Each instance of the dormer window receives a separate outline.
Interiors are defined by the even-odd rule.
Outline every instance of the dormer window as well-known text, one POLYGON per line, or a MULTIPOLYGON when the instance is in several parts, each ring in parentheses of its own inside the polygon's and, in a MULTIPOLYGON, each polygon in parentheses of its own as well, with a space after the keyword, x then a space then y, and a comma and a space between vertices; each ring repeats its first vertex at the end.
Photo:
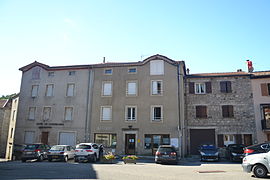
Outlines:
POLYGON ((74 76, 76 71, 69 71, 69 76, 74 76))
POLYGON ((112 69, 105 69, 104 72, 105 75, 112 75, 112 69))
POLYGON ((129 68, 128 71, 129 74, 133 74, 137 73, 137 68, 129 68))

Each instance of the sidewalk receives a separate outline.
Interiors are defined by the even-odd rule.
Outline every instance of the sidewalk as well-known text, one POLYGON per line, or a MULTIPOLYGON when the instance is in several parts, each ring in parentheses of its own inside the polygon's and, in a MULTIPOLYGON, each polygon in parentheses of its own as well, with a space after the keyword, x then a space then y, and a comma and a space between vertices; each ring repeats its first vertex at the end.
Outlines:
POLYGON ((7 162, 9 160, 2 158, 0 158, 0 163, 3 162, 7 162))

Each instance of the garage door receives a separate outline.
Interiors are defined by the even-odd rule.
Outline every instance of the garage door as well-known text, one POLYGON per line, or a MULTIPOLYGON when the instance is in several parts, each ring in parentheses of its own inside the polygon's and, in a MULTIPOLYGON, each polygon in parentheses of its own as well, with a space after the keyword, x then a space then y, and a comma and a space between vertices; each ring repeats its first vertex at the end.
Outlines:
POLYGON ((75 133, 73 132, 60 132, 59 137, 59 144, 64 145, 68 145, 75 146, 75 133))
POLYGON ((215 129, 190 129, 190 153, 191 155, 195 155, 199 154, 198 149, 198 147, 202 144, 214 144, 215 146, 215 129))

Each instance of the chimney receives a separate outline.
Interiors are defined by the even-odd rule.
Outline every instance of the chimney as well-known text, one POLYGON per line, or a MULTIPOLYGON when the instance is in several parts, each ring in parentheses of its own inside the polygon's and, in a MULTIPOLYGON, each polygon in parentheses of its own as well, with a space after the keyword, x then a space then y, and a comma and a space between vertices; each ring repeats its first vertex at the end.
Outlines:
POLYGON ((103 63, 105 63, 105 57, 103 57, 103 63))
POLYGON ((248 67, 248 71, 249 73, 253 72, 254 68, 253 69, 252 61, 248 60, 246 60, 247 65, 248 67))
POLYGON ((242 69, 237 69, 237 72, 242 72, 242 69))
POLYGON ((188 67, 187 70, 186 69, 188 76, 190 72, 190 69, 188 67))

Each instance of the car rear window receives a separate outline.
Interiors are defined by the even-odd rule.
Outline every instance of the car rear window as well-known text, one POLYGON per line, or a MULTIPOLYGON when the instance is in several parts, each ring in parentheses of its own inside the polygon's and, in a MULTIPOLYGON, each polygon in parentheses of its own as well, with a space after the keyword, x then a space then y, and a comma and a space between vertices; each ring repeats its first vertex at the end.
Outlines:
POLYGON ((34 149, 38 148, 39 145, 34 145, 36 144, 32 145, 28 145, 24 148, 27 150, 36 150, 34 149))
POLYGON ((76 149, 91 149, 91 146, 89 145, 78 145, 77 144, 76 149))
POLYGON ((51 149, 51 150, 55 150, 62 151, 64 150, 64 147, 62 146, 53 146, 51 149))
POLYGON ((175 152, 174 148, 168 147, 162 147, 157 150, 160 152, 175 152))

